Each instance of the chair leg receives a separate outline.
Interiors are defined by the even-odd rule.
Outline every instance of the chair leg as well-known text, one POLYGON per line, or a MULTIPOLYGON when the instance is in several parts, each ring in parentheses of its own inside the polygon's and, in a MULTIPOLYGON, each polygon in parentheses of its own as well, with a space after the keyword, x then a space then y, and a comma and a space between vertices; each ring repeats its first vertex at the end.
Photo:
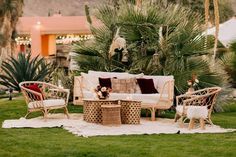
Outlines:
POLYGON ((180 117, 179 114, 176 113, 175 115, 174 122, 177 122, 180 117))
POLYGON ((202 118, 200 118, 200 125, 202 130, 205 130, 205 120, 202 118))
POLYGON ((180 128, 183 128, 184 126, 184 116, 182 116, 181 115, 180 120, 179 124, 180 128))
POLYGON ((26 116, 25 114, 25 118, 26 120, 27 116, 32 112, 27 111, 26 116))
POLYGON ((48 111, 47 109, 44 109, 43 114, 44 112, 44 121, 47 121, 48 111))
POLYGON ((191 118, 189 124, 188 129, 190 130, 194 128, 195 119, 193 118, 191 118))
POLYGON ((210 125, 214 125, 211 119, 209 118, 205 120, 207 120, 207 121, 210 125))
POLYGON ((69 120, 70 116, 69 118, 69 113, 67 107, 64 107, 64 113, 67 117, 69 120))

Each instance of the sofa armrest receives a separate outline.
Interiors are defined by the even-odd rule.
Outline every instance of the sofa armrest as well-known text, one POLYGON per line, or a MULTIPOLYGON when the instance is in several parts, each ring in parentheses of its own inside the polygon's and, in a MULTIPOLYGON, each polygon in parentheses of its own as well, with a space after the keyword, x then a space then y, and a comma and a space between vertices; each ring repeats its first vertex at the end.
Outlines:
POLYGON ((75 76, 74 79, 74 92, 73 99, 73 103, 77 105, 82 103, 82 99, 84 98, 83 93, 82 86, 83 88, 83 77, 81 76, 75 76))
POLYGON ((174 80, 168 80, 170 81, 166 81, 161 90, 160 95, 160 100, 166 100, 166 97, 163 96, 164 92, 165 91, 169 91, 167 92, 168 98, 167 99, 171 101, 173 101, 174 95, 174 80))

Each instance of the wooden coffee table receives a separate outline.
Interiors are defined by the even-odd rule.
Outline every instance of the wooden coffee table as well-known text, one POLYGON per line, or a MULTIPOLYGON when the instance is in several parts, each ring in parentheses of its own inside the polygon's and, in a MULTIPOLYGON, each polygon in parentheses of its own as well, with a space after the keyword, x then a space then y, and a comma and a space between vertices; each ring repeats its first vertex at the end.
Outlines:
POLYGON ((102 123, 102 107, 100 106, 105 105, 118 105, 119 103, 119 101, 117 100, 108 100, 110 99, 102 100, 86 99, 84 99, 83 102, 84 102, 83 109, 83 114, 84 112, 83 118, 86 122, 95 123, 102 123))

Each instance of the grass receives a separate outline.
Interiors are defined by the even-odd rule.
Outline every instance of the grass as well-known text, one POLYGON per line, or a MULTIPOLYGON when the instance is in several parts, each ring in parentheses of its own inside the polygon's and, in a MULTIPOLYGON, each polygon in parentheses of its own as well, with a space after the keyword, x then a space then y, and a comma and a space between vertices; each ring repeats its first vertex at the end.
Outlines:
MULTIPOLYGON (((9 98, 9 94, 3 93, 4 94, 0 93, 0 99, 9 98)), ((12 97, 16 97, 21 95, 21 93, 12 93, 12 97)))
MULTIPOLYGON (((229 156, 234 156, 236 153, 236 132, 220 134, 179 134, 169 135, 165 134, 155 135, 110 136, 104 136, 85 138, 76 136, 68 132, 61 128, 51 128, 33 129, 29 128, 19 129, 4 129, 0 128, 0 156, 25 156, 23 157, 32 156, 54 156, 61 157, 59 156, 94 157, 144 157, 142 156, 151 157, 158 157, 156 156, 165 157, 208 157, 212 156, 216 157, 220 156, 224 157, 229 156)), ((2 122, 6 119, 12 119, 22 117, 26 112, 26 106, 24 101, 21 97, 12 101, 4 100, 0 100, 0 121, 2 122)), ((223 127, 232 128, 236 128, 236 111, 213 114, 213 122, 223 127)), ((80 112, 82 111, 81 107, 69 105, 69 112, 80 112)), ((173 113, 167 113, 168 117, 173 117, 173 113)), ((236 104, 232 104, 231 108, 236 108, 236 104)), ((36 113, 31 115, 31 117, 40 115, 36 113)))

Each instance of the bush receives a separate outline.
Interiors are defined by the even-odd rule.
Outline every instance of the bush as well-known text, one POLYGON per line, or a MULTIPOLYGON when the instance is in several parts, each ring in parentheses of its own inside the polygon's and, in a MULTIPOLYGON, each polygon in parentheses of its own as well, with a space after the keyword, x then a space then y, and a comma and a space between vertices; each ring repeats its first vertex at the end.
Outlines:
POLYGON ((56 68, 53 72, 51 76, 52 84, 59 85, 59 83, 64 87, 62 88, 69 89, 70 91, 70 95, 69 100, 72 101, 73 99, 73 91, 74 79, 74 75, 76 75, 72 72, 68 72, 68 74, 64 69, 56 68))
POLYGON ((2 95, 6 94, 6 91, 5 90, 1 90, 0 88, 0 95, 2 95))
POLYGON ((19 83, 23 81, 43 81, 47 75, 51 74, 51 65, 46 63, 44 59, 45 58, 39 58, 39 56, 33 58, 32 59, 30 54, 28 55, 21 53, 19 53, 17 57, 17 58, 12 57, 7 60, 8 61, 3 61, 2 66, 1 66, 3 74, 0 74, 0 84, 9 88, 12 88, 17 91, 20 91, 19 83))

